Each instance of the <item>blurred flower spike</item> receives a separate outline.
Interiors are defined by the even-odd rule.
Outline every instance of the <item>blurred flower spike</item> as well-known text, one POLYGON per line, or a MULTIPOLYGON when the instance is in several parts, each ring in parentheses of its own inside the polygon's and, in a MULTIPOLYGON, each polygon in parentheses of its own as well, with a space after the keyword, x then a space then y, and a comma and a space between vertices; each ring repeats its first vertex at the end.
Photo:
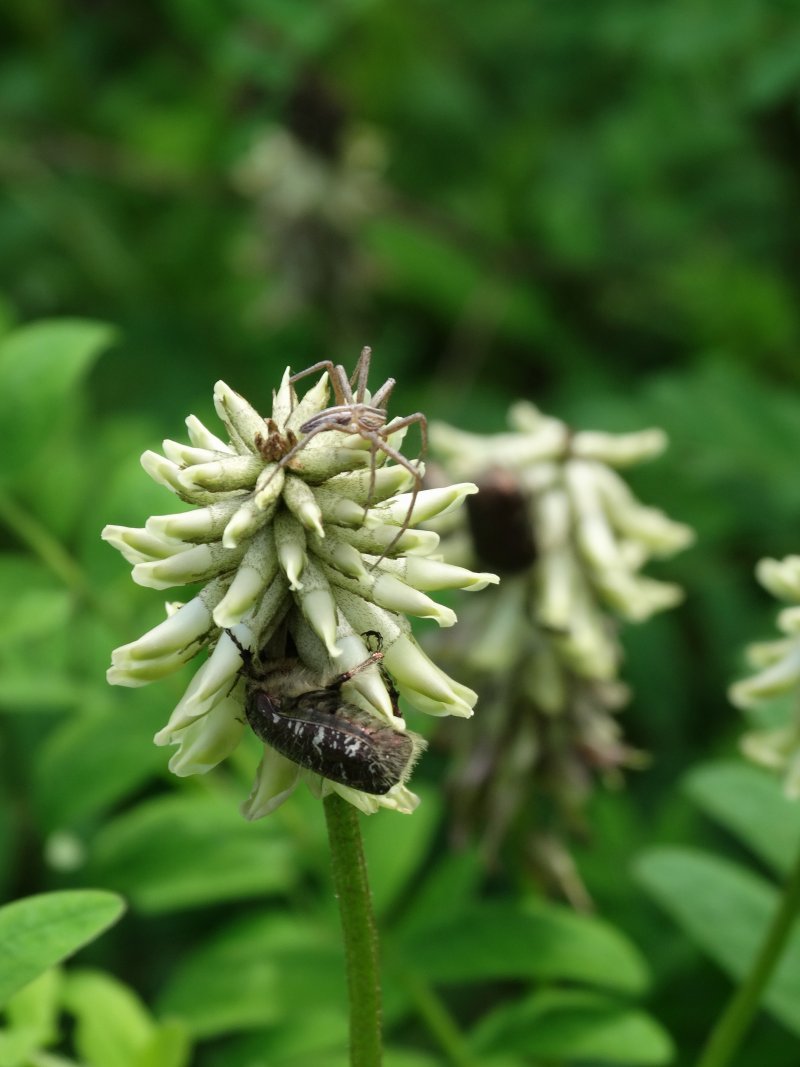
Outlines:
MULTIPOLYGON (((222 381, 215 386, 214 407, 226 430, 223 440, 192 415, 186 419, 190 444, 164 440, 163 455, 145 451, 141 463, 150 475, 193 509, 151 518, 142 529, 108 525, 101 535, 133 565, 133 581, 155 590, 203 582, 203 588, 188 603, 167 605, 167 619, 137 640, 113 651, 109 683, 138 687, 169 675, 200 652, 209 652, 165 726, 155 737, 156 744, 178 746, 168 765, 177 776, 205 773, 232 753, 245 728, 241 646, 271 660, 285 657, 289 646, 321 688, 331 678, 363 663, 370 656, 363 635, 370 631, 381 635, 382 666, 359 671, 346 684, 346 700, 379 722, 404 731, 388 677, 413 707, 434 715, 470 716, 477 694, 447 676, 417 645, 406 616, 434 619, 441 626, 452 626, 456 614, 427 595, 439 589, 479 589, 499 579, 443 563, 435 555, 439 537, 414 526, 459 506, 477 487, 463 484, 412 493, 421 464, 406 469, 357 433, 334 429, 305 436, 302 426, 327 409, 330 397, 327 372, 299 399, 287 368, 267 420, 222 381)), ((335 791, 368 814, 383 806, 410 813, 419 801, 401 781, 380 797, 321 778, 267 747, 244 815, 252 820, 273 811, 303 778, 319 796, 335 791)), ((387 439, 398 450, 405 428, 387 439)))
POLYGON ((782 560, 764 559, 757 564, 756 575, 761 585, 776 597, 790 603, 778 615, 777 626, 784 636, 776 640, 748 645, 746 652, 747 661, 757 673, 732 685, 729 690, 729 698, 734 705, 743 710, 759 709, 783 695, 792 697, 792 704, 782 725, 745 734, 741 743, 744 753, 755 762, 782 773, 786 794, 794 798, 800 797, 800 556, 788 556, 782 560))
MULTIPOLYGON (((642 567, 653 557, 666 557, 688 546, 694 538, 690 527, 669 518, 662 510, 640 504, 614 468, 629 467, 658 456, 667 446, 667 437, 659 428, 624 434, 572 431, 561 420, 543 415, 531 403, 519 402, 510 409, 512 432, 485 436, 470 434, 440 423, 431 427, 431 444, 451 476, 462 477, 468 471, 482 489, 470 510, 470 527, 448 541, 448 558, 490 558, 499 570, 525 572, 530 575, 532 603, 529 617, 556 642, 561 659, 582 676, 602 680, 615 677, 618 657, 616 642, 602 609, 637 623, 682 601, 680 586, 641 575, 642 567), (484 511, 492 494, 502 494, 506 519, 499 523, 497 507, 490 525, 490 536, 483 536, 484 511), (511 502, 518 499, 516 515, 511 502)), ((525 641, 524 627, 481 654, 496 668, 514 660, 525 641)), ((518 595, 505 581, 494 600, 498 603, 518 595)), ((456 531, 456 522, 443 521, 435 529, 456 531)))
POLYGON ((667 557, 692 543, 691 529, 637 500, 618 471, 656 457, 667 445, 666 435, 658 428, 625 434, 579 431, 521 401, 509 410, 510 431, 478 436, 438 422, 429 427, 430 447, 449 477, 474 479, 481 491, 467 501, 466 514, 439 517, 430 525, 443 536, 444 558, 456 565, 496 570, 503 577, 502 585, 464 608, 459 643, 439 638, 436 648, 481 691, 482 714, 469 736, 452 739, 461 753, 450 779, 458 839, 477 831, 489 862, 517 824, 530 828, 533 809, 541 826, 523 844, 536 865, 580 906, 586 901, 559 838, 581 827, 581 814, 596 775, 618 780, 620 767, 641 765, 642 756, 626 745, 615 715, 629 697, 618 674, 621 657, 616 618, 639 622, 682 601, 681 587, 643 575, 642 570, 653 557, 667 557))

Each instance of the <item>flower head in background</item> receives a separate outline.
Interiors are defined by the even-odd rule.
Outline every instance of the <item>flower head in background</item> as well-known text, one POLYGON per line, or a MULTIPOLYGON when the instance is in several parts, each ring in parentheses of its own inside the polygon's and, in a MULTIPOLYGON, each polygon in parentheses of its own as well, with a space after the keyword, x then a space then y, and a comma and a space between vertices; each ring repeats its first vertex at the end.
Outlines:
POLYGON ((794 798, 800 797, 800 556, 788 556, 782 560, 764 559, 757 564, 756 575, 761 585, 776 597, 789 603, 778 615, 777 625, 783 636, 776 640, 748 645, 746 652, 747 661, 758 673, 732 684, 729 690, 729 698, 733 704, 743 710, 757 711, 783 697, 789 696, 792 704, 785 710, 777 708, 783 720, 780 725, 748 732, 742 739, 742 750, 753 761, 783 774, 786 794, 794 798))
POLYGON ((282 322, 310 309, 326 308, 333 316, 358 303, 374 281, 375 267, 362 235, 365 226, 388 198, 382 175, 386 166, 386 149, 378 131, 354 122, 332 87, 313 74, 305 74, 291 92, 282 125, 263 127, 245 155, 235 163, 230 177, 235 188, 251 204, 251 218, 234 251, 238 268, 255 283, 254 317, 271 322, 282 322))
MULTIPOLYGON (((467 504, 467 515, 443 517, 431 525, 444 536, 445 558, 462 566, 488 567, 503 575, 502 584, 464 612, 460 639, 469 652, 463 661, 456 643, 440 642, 454 664, 466 671, 481 694, 482 716, 472 737, 465 740, 452 787, 463 833, 477 825, 490 859, 518 818, 529 825, 532 811, 546 807, 536 797, 546 793, 568 831, 580 826, 582 811, 596 773, 612 775, 621 766, 634 764, 642 758, 625 744, 615 714, 627 699, 627 689, 619 678, 620 650, 617 638, 617 619, 639 622, 680 602, 683 594, 678 586, 645 576, 641 570, 651 558, 669 556, 692 542, 691 530, 635 498, 617 470, 656 457, 666 446, 666 435, 657 428, 623 435, 573 431, 558 419, 548 417, 524 401, 510 408, 510 433, 475 435, 438 423, 430 427, 430 446, 450 477, 470 477, 481 489, 467 504)), ((550 866, 566 865, 550 820, 527 844, 547 855, 550 866)))
MULTIPOLYGON (((458 507, 477 487, 468 483, 416 493, 416 467, 387 461, 387 453, 359 434, 340 429, 304 433, 328 411, 329 389, 326 373, 299 399, 288 368, 266 419, 222 381, 215 386, 214 403, 226 436, 216 436, 193 415, 186 420, 190 444, 165 440, 162 455, 145 451, 141 461, 149 475, 192 507, 187 511, 151 517, 143 529, 107 525, 102 534, 133 566, 134 582, 157 590, 201 582, 203 588, 186 604, 168 605, 166 620, 137 640, 113 651, 109 683, 137 687, 171 674, 200 652, 209 652, 165 726, 156 736, 156 744, 177 746, 169 768, 180 776, 206 772, 232 753, 245 727, 244 704, 249 685, 242 675, 243 649, 257 657, 266 671, 288 656, 306 671, 305 692, 331 691, 347 684, 345 703, 373 726, 404 732, 394 688, 416 708, 434 715, 470 716, 477 694, 447 676, 417 645, 406 616, 434 619, 441 626, 453 625, 456 615, 427 594, 446 588, 478 589, 498 580, 493 574, 477 574, 432 558, 440 539, 434 532, 413 529, 419 523, 458 507), (378 635, 380 665, 362 635, 378 635)), ((373 795, 316 774, 267 746, 253 790, 243 812, 252 819, 273 811, 303 778, 322 795, 334 790, 367 813, 384 806, 408 813, 418 801, 401 779, 384 795, 373 795)), ((389 437, 390 452, 398 450, 407 426, 389 437)))

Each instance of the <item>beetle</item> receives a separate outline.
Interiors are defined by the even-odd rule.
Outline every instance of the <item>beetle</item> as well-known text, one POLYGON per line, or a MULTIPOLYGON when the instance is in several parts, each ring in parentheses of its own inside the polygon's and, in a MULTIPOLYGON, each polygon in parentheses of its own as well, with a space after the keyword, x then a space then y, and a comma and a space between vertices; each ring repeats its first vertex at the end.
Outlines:
MULTIPOLYGON (((280 660, 264 665, 229 632, 243 659, 242 675, 245 681, 245 714, 253 732, 266 744, 296 764, 327 779, 371 795, 385 795, 396 785, 405 783, 426 743, 418 734, 395 728, 347 700, 342 693, 342 686, 356 674, 381 661, 384 656, 379 646, 361 663, 324 685, 297 659, 280 660)), ((381 668, 395 708, 398 695, 385 670, 381 668)))

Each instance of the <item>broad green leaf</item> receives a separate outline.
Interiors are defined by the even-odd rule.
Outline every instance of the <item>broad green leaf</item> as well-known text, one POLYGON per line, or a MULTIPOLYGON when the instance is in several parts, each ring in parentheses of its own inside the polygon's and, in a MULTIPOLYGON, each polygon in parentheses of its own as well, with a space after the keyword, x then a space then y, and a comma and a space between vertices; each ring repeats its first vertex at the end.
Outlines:
POLYGON ((785 796, 778 776, 744 763, 720 762, 699 767, 686 779, 686 790, 701 809, 744 842, 753 852, 779 875, 788 874, 800 849, 800 805, 785 796))
POLYGON ((22 643, 48 634, 63 627, 71 605, 71 596, 40 563, 24 555, 8 552, 0 555, 0 587, 3 591, 3 611, 0 617, 0 641, 5 649, 11 643, 22 643))
POLYGON ((64 319, 36 323, 19 328, 0 340, 0 423, 3 427, 4 445, 0 470, 0 484, 11 484, 23 471, 31 455, 46 444, 51 423, 62 420, 75 390, 99 354, 114 338, 114 331, 106 325, 77 319, 64 319))
MULTIPOLYGON (((636 875, 643 887, 670 915, 677 925, 735 981, 740 981, 749 970, 762 944, 778 904, 778 891, 763 879, 732 863, 694 850, 675 848, 660 848, 649 851, 636 862, 636 875)), ((795 928, 764 996, 764 1007, 796 1034, 800 1034, 800 929, 795 928)))
MULTIPOLYGON (((86 686, 76 683, 73 677, 63 674, 57 670, 43 674, 37 674, 33 668, 23 672, 18 666, 9 668, 4 664, 0 664, 0 711, 18 713, 66 711, 81 705, 85 701, 86 686)), ((43 668, 40 662, 39 671, 43 668)))
MULTIPOLYGON (((182 964, 163 991, 158 1006, 160 1015, 175 1015, 187 1020, 194 1036, 211 1037, 243 1029, 259 1028, 287 1017, 310 1018, 317 1012, 343 1011, 344 963, 338 941, 338 929, 320 927, 296 917, 271 914, 239 920, 208 941, 182 964)), ((295 1027, 297 1034, 307 1034, 306 1025, 295 1027)))
POLYGON ((5 1015, 7 1022, 12 1030, 26 1028, 39 1034, 39 1041, 42 1046, 54 1043, 58 1034, 59 1001, 62 988, 62 974, 58 968, 51 968, 18 991, 5 1005, 5 1015))
POLYGON ((133 1067, 140 1052, 146 1047, 154 1032, 154 1024, 143 1004, 131 990, 116 979, 99 971, 83 970, 66 975, 64 989, 64 1006, 76 1019, 74 1043, 79 1057, 91 1067, 133 1067))
POLYGON ((637 1067, 666 1064, 672 1060, 674 1051, 668 1035, 655 1021, 643 1012, 598 995, 567 991, 537 993, 523 1002, 498 1009, 482 1021, 472 1034, 472 1044, 481 1057, 488 1053, 518 1053, 530 1057, 552 1058, 564 1063, 628 1064, 637 1067))
POLYGON ((207 796, 193 794, 158 797, 107 823, 95 839, 89 867, 93 877, 124 892, 139 910, 155 913, 267 894, 288 889, 296 878, 290 846, 278 836, 276 825, 268 820, 248 824, 240 815, 235 798, 226 794, 207 796))
POLYGON ((417 929, 402 941, 402 960, 432 981, 465 984, 490 979, 513 978, 569 979, 620 991, 637 992, 646 986, 647 974, 645 964, 635 947, 619 932, 599 919, 575 913, 565 907, 532 900, 519 904, 512 902, 485 902, 457 911, 448 919, 426 929, 417 929))
POLYGON ((162 772, 166 762, 165 751, 152 744, 153 735, 163 723, 164 712, 157 701, 148 708, 133 708, 127 713, 117 705, 102 712, 73 716, 50 734, 37 755, 34 773, 35 800, 46 829, 51 830, 72 826, 78 821, 102 812, 153 776, 162 772))
POLYGON ((186 1026, 183 1021, 171 1020, 161 1024, 156 1028, 147 1044, 134 1059, 131 1067, 190 1067, 190 1060, 192 1049, 186 1026))
POLYGON ((400 927, 403 936, 413 930, 430 928, 440 922, 449 920, 455 910, 459 911, 466 905, 472 902, 483 875, 481 864, 475 851, 464 851, 442 855, 421 886, 411 897, 408 909, 403 911, 400 927))
POLYGON ((4 946, 0 959, 0 1005, 4 1005, 11 996, 47 969, 74 953, 85 944, 98 936, 118 919, 124 910, 124 903, 116 894, 98 890, 76 890, 42 894, 11 903, 0 908, 0 945, 4 946))
POLYGON ((35 1027, 21 1027, 8 1031, 0 1030, 0 1067, 26 1067, 30 1064, 32 1055, 42 1046, 42 1033, 35 1027))

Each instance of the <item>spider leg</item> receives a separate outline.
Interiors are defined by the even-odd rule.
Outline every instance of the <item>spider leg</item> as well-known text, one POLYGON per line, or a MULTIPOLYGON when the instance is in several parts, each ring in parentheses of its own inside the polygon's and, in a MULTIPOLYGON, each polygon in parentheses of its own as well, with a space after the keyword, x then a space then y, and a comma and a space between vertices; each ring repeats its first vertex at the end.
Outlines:
POLYGON ((408 416, 394 418, 390 422, 383 426, 379 432, 383 436, 388 436, 405 427, 415 424, 419 424, 421 440, 420 458, 424 458, 427 453, 427 419, 425 415, 419 412, 408 416))
MULTIPOLYGON (((359 435, 373 445, 372 452, 373 458, 378 450, 407 470, 415 479, 409 508, 404 521, 395 537, 372 566, 373 570, 388 555, 401 536, 409 527, 410 520, 421 484, 421 479, 418 469, 401 453, 386 441, 384 435, 385 427, 379 431, 369 430, 362 426, 358 428, 359 435)), ((375 465, 371 466, 370 491, 370 497, 374 489, 375 465)))
POLYGON ((371 399, 372 405, 385 410, 388 404, 388 400, 396 383, 395 379, 389 378, 375 393, 371 399))
POLYGON ((357 674, 382 660, 384 655, 382 651, 378 650, 370 653, 366 660, 336 677, 329 688, 335 687, 339 687, 357 674))
POLYGON ((372 505, 375 486, 378 444, 380 439, 375 435, 371 435, 369 439, 370 443, 370 479, 367 497, 364 507, 364 518, 366 519, 367 512, 372 505))
POLYGON ((326 370, 332 380, 334 373, 334 364, 329 360, 323 360, 291 376, 289 380, 291 384, 305 377, 322 370, 326 370))
POLYGON ((289 380, 291 384, 314 373, 324 370, 328 372, 335 397, 340 404, 353 403, 353 398, 344 368, 340 365, 336 365, 330 360, 323 360, 291 376, 289 380))
POLYGON ((337 400, 340 405, 352 406, 355 402, 355 398, 345 368, 341 365, 336 365, 336 380, 334 384, 334 393, 337 400))
POLYGON ((370 366, 371 358, 371 348, 368 346, 363 347, 355 370, 349 382, 351 386, 357 381, 355 396, 356 402, 363 403, 366 393, 366 389, 370 366))

